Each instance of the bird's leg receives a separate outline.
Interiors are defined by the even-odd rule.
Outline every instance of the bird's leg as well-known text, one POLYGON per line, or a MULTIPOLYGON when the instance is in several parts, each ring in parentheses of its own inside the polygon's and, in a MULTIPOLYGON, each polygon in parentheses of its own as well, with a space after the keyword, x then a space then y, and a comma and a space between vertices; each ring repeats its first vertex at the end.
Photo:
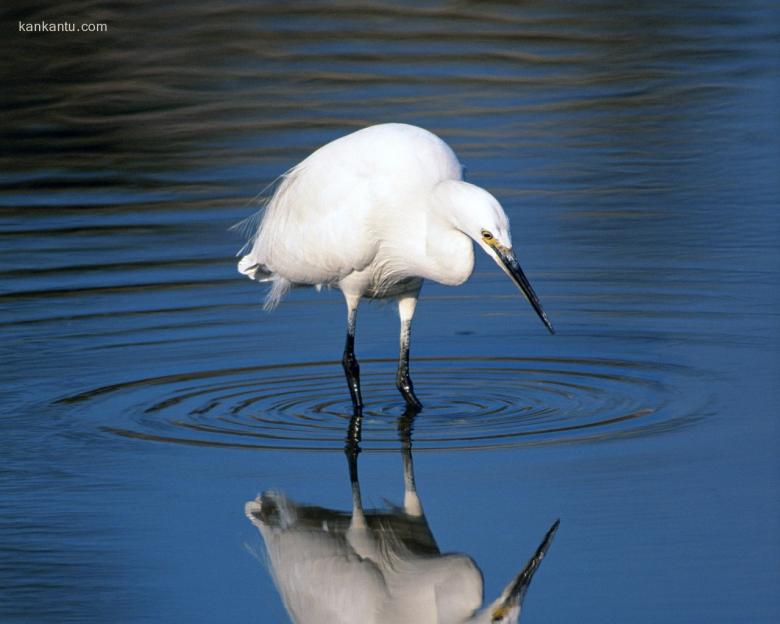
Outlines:
POLYGON ((352 496, 353 504, 353 515, 356 516, 359 522, 363 523, 363 515, 362 504, 358 474, 358 457, 360 449, 356 441, 353 443, 348 443, 345 449, 345 454, 347 458, 352 496))
POLYGON ((411 407, 407 406, 407 408, 402 416, 399 417, 397 427, 399 438, 402 444, 402 449, 407 450, 411 450, 412 440, 412 432, 415 418, 419 412, 411 407))
POLYGON ((353 453, 348 449, 347 453, 352 499, 352 515, 345 537, 350 547, 360 557, 371 561, 378 562, 382 560, 382 553, 378 542, 368 523, 366 514, 363 508, 362 499, 358 475, 358 455, 359 449, 354 449, 353 453))
POLYGON ((356 454, 360 451, 359 445, 361 440, 362 432, 362 408, 356 406, 350 419, 347 432, 347 436, 345 440, 345 450, 347 453, 352 452, 356 454))
POLYGON ((354 352, 354 345, 356 321, 357 308, 359 301, 359 297, 346 295, 348 311, 348 318, 347 333, 344 352, 342 362, 350 393, 353 405, 355 409, 360 409, 363 405, 362 397, 360 387, 359 374, 360 368, 354 352))
POLYGON ((404 507, 405 511, 408 515, 418 517, 423 515, 422 505, 416 490, 412 453, 412 445, 411 436, 414 418, 419 411, 415 408, 409 406, 403 416, 399 417, 398 430, 402 445, 402 454, 404 474, 404 507))
MULTIPOLYGON (((370 536, 366 533, 368 528, 363 507, 358 472, 358 457, 360 449, 357 443, 352 444, 348 443, 345 449, 349 472, 352 500, 352 515, 347 533, 347 539, 355 550, 362 556, 370 554, 372 547, 370 536)), ((359 410, 356 409, 352 419, 360 419, 359 410)))
POLYGON ((353 497, 358 486, 357 465, 357 458, 361 450, 360 446, 362 427, 362 408, 355 407, 348 426, 347 435, 344 449, 348 462, 349 467, 350 481, 352 485, 353 497))
POLYGON ((422 404, 416 396, 413 389, 413 384, 409 372, 409 353, 411 329, 411 323, 414 313, 417 301, 416 293, 413 295, 408 295, 400 298, 398 304, 401 324, 400 339, 400 354, 396 380, 396 384, 399 390, 404 397, 408 407, 418 411, 422 408, 422 404))

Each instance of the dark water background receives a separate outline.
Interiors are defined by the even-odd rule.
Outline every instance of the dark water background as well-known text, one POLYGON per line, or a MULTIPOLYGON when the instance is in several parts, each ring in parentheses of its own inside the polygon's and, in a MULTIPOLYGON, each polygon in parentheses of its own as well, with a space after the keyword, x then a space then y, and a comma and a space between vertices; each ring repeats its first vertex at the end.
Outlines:
MULTIPOLYGON (((256 209, 251 200, 266 184, 324 142, 374 122, 401 121, 425 126, 448 141, 467 167, 470 180, 494 192, 509 213, 521 261, 559 333, 551 338, 503 275, 485 258, 469 282, 457 290, 427 283, 416 318, 412 368, 419 395, 429 408, 418 417, 414 437, 418 487, 441 550, 468 553, 481 566, 489 600, 522 565, 553 518, 562 519, 559 535, 528 596, 525 622, 777 622, 780 617, 780 470, 777 422, 780 319, 778 312, 780 11, 770 2, 654 2, 250 3, 30 2, 3 9, 0 183, 0 399, 0 622, 282 622, 287 617, 265 568, 247 552, 263 546, 242 505, 271 487, 304 502, 347 510, 351 499, 342 445, 350 404, 339 366, 345 313, 339 293, 296 292, 270 316, 260 311, 263 289, 236 274, 233 255, 242 242, 226 229, 256 209), (107 33, 19 33, 18 21, 107 22, 107 33)), ((366 503, 400 500, 403 479, 394 426, 402 405, 393 385, 398 323, 391 305, 363 308, 357 333, 367 408, 360 468, 366 503)))

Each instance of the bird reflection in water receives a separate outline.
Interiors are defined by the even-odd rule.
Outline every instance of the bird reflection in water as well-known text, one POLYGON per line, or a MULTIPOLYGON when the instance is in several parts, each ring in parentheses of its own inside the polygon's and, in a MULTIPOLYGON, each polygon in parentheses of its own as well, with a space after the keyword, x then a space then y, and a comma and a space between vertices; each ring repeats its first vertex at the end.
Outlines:
POLYGON ((245 505, 246 515, 259 530, 264 540, 271 573, 292 621, 299 624, 485 623, 509 623, 518 621, 527 589, 550 545, 558 526, 557 520, 548 531, 536 551, 519 574, 508 584, 498 598, 483 609, 483 578, 474 561, 465 554, 441 554, 426 519, 415 485, 411 447, 411 433, 414 415, 411 410, 399 420, 405 487, 403 506, 380 511, 363 509, 358 476, 360 425, 359 411, 352 420, 346 448, 352 492, 352 514, 321 507, 296 504, 280 492, 267 491, 245 505))

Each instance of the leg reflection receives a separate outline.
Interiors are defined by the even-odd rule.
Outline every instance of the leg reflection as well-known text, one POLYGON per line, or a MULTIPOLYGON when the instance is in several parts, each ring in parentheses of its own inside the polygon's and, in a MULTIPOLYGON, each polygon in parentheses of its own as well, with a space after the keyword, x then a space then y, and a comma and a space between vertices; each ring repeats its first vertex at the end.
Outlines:
POLYGON ((415 407, 409 406, 404 414, 399 418, 398 425, 398 431, 401 444, 401 450, 403 463, 404 485, 404 510, 408 515, 416 517, 424 517, 421 501, 417 493, 414 474, 414 468, 412 454, 412 433, 415 418, 420 411, 415 407))
POLYGON ((364 509, 358 467, 363 412, 356 406, 349 423, 345 446, 352 500, 351 513, 318 506, 296 504, 280 492, 268 491, 246 505, 246 515, 259 530, 264 541, 273 578, 293 622, 349 621, 354 622, 404 622, 411 624, 425 621, 516 623, 531 579, 545 555, 557 528, 556 521, 526 566, 506 587, 497 600, 480 610, 483 588, 481 572, 472 559, 465 554, 440 552, 426 518, 416 486, 412 450, 412 435, 417 409, 411 405, 397 422, 403 468, 404 506, 385 509, 364 509))

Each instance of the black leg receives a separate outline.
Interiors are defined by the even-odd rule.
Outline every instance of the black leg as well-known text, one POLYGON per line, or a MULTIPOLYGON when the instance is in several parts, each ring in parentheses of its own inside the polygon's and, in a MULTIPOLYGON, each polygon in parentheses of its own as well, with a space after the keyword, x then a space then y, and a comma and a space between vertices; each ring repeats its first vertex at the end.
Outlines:
POLYGON ((362 410, 356 407, 353 412, 350 422, 345 447, 345 453, 348 465, 353 507, 352 517, 350 521, 350 530, 367 528, 366 521, 363 509, 358 474, 358 456, 361 450, 359 446, 361 432, 362 410))
POLYGON ((362 408, 355 407, 348 426, 345 442, 345 449, 347 453, 353 453, 357 454, 360 450, 359 446, 362 434, 362 408))
MULTIPOLYGON (((409 405, 404 414, 398 419, 398 431, 402 446, 401 450, 403 462, 404 480, 404 510, 409 517, 425 518, 421 502, 416 490, 412 452, 412 431, 415 418, 419 410, 409 405)), ((429 535, 431 544, 436 544, 426 522, 421 526, 429 535)))
POLYGON ((355 488, 359 488, 358 473, 358 456, 361 450, 357 441, 350 440, 345 447, 345 453, 348 463, 350 482, 354 492, 355 488))
POLYGON ((354 345, 357 305, 352 305, 348 300, 348 326, 344 352, 342 362, 353 405, 357 409, 362 408, 363 404, 359 377, 360 367, 354 352, 354 345))
POLYGON ((397 387, 403 396, 409 408, 418 411, 422 408, 422 404, 416 396, 414 392, 413 385, 409 372, 409 345, 410 339, 411 319, 402 319, 401 326, 401 344, 399 362, 396 380, 397 387))
POLYGON ((399 417, 397 424, 397 429, 403 450, 411 451, 412 441, 412 433, 415 419, 419 412, 420 411, 411 406, 408 405, 403 415, 399 417))

